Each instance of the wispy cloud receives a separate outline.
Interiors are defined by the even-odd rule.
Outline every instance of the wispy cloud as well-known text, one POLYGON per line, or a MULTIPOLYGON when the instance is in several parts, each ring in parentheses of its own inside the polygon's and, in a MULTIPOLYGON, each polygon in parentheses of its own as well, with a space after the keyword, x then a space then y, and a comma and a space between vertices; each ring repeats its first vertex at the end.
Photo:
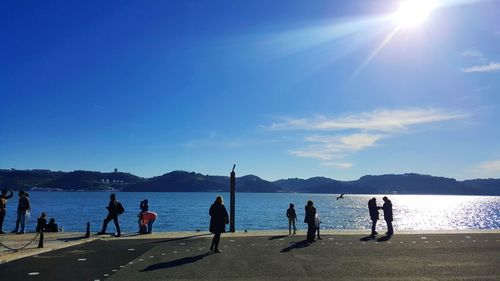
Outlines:
POLYGON ((498 178, 500 177, 500 160, 490 160, 488 161, 484 161, 477 164, 472 167, 469 171, 470 172, 472 177, 483 178, 487 177, 498 178))
POLYGON ((462 72, 469 73, 478 73, 491 72, 495 72, 500 71, 500 63, 494 62, 490 62, 489 64, 479 65, 474 66, 466 68, 462 68, 462 72))
POLYGON ((343 169, 347 169, 353 167, 354 165, 353 163, 349 163, 331 162, 325 162, 321 163, 322 166, 333 167, 343 169))
POLYGON ((461 68, 461 71, 465 73, 478 73, 493 72, 500 71, 500 63, 493 61, 488 62, 489 60, 481 51, 474 49, 468 49, 461 52, 461 56, 467 59, 470 64, 474 63, 475 65, 468 67, 461 68))
POLYGON ((318 134, 306 135, 302 141, 304 146, 289 151, 293 156, 318 159, 322 161, 321 165, 339 168, 349 168, 355 164, 336 161, 330 161, 336 159, 342 159, 353 153, 375 146, 382 140, 407 131, 412 127, 419 125, 441 122, 466 118, 468 114, 431 108, 410 108, 406 109, 392 110, 385 109, 346 115, 338 117, 328 117, 321 115, 311 118, 301 118, 281 117, 278 122, 262 127, 271 131, 298 130, 308 132, 322 132, 318 134))
POLYGON ((262 126, 266 129, 271 130, 297 130, 320 131, 336 131, 352 129, 389 132, 405 130, 410 126, 414 125, 444 121, 463 118, 468 115, 456 112, 447 112, 442 110, 429 108, 411 108, 413 109, 393 110, 388 110, 384 109, 375 111, 349 115, 333 118, 329 118, 323 115, 319 115, 313 118, 294 118, 282 117, 280 121, 267 126, 262 126))

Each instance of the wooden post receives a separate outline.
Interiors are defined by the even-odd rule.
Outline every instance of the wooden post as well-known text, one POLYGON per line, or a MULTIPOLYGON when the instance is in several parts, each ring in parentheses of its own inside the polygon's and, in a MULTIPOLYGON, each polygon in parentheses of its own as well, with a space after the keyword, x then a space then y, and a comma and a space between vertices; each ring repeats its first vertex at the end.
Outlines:
POLYGON ((87 222, 86 231, 85 238, 90 238, 90 222, 87 222))
POLYGON ((38 248, 44 248, 44 233, 43 228, 40 228, 40 236, 39 241, 38 248))
POLYGON ((234 163, 230 176, 230 232, 235 232, 235 175, 234 168, 235 170, 235 165, 234 163))

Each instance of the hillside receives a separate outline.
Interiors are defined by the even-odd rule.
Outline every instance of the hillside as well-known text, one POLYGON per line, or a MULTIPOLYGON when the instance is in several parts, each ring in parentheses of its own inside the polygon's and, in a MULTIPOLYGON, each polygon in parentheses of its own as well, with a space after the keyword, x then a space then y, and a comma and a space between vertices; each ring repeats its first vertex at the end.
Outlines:
MULTIPOLYGON (((468 195, 500 195, 500 179, 477 179, 461 181, 449 178, 409 173, 407 174, 368 175, 353 181, 340 181, 324 177, 315 177, 307 179, 292 178, 279 180, 272 182, 264 180, 254 175, 248 175, 236 178, 237 192, 285 192, 308 193, 327 193, 338 194, 342 193, 361 194, 445 194, 468 195)), ((36 187, 43 190, 88 190, 92 191, 109 190, 117 190, 131 192, 190 192, 229 191, 229 177, 205 175, 193 172, 175 171, 160 176, 149 178, 143 178, 127 173, 116 172, 106 173, 88 171, 56 172, 44 170, 0 170, 0 188, 23 189, 27 190, 36 187)))

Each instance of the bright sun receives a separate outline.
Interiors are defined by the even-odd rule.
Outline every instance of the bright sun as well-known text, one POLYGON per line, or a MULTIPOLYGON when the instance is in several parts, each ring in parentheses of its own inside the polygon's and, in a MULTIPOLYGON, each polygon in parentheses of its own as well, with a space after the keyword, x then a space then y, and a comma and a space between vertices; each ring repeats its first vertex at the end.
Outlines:
POLYGON ((398 10, 392 15, 393 21, 400 27, 414 27, 418 26, 424 22, 428 18, 432 11, 436 6, 436 0, 408 0, 401 3, 398 10))

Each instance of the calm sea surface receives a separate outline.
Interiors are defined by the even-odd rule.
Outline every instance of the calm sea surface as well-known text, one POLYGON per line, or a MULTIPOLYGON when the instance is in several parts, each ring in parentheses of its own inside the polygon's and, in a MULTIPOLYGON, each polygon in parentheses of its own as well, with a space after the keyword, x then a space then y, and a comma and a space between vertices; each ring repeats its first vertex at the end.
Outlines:
MULTIPOLYGON (((336 195, 316 194, 296 194, 238 193, 236 197, 236 230, 288 229, 288 222, 285 214, 289 203, 294 203, 298 218, 298 229, 307 229, 303 222, 305 202, 312 199, 320 215, 322 229, 369 229, 370 223, 366 201, 375 196, 378 204, 382 205, 382 195, 346 195, 344 199, 336 200, 336 195)), ((476 196, 444 196, 390 195, 393 204, 395 228, 401 230, 439 230, 462 229, 500 229, 500 197, 476 196)), ((150 210, 158 213, 159 217, 154 226, 154 231, 181 231, 208 230, 209 219, 208 210, 218 193, 117 193, 117 198, 124 206, 126 211, 119 219, 123 232, 137 232, 137 215, 139 211, 139 202, 144 199, 149 199, 150 210)), ((91 222, 91 231, 99 231, 107 212, 105 208, 109 201, 109 193, 101 192, 30 192, 32 211, 27 224, 27 231, 34 231, 37 218, 43 210, 49 218, 54 217, 59 226, 63 226, 65 231, 84 231, 87 222, 91 222)), ((17 202, 17 193, 9 202, 4 231, 11 231, 14 227, 17 202)), ((229 213, 229 193, 222 193, 226 206, 229 213)), ((112 221, 108 227, 108 231, 115 231, 112 221)), ((385 227, 381 211, 381 226, 385 227)))

